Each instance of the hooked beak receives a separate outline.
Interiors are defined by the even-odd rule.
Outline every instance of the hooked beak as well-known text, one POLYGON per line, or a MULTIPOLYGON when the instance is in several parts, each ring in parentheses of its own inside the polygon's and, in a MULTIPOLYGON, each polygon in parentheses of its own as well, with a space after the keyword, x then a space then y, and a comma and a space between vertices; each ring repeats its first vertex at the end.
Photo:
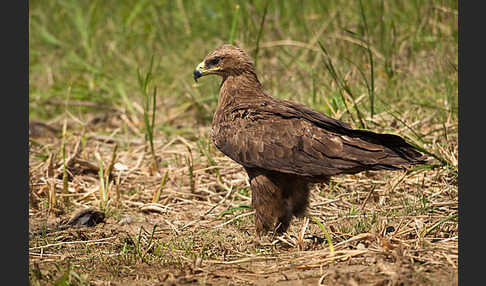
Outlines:
POLYGON ((197 79, 205 75, 204 72, 205 71, 204 66, 205 66, 204 61, 198 65, 194 71, 193 76, 196 83, 197 81, 197 79))
POLYGON ((204 61, 202 61, 196 68, 193 73, 194 80, 197 82, 197 79, 203 76, 210 75, 208 74, 213 74, 217 73, 220 69, 220 67, 215 67, 207 68, 204 61))

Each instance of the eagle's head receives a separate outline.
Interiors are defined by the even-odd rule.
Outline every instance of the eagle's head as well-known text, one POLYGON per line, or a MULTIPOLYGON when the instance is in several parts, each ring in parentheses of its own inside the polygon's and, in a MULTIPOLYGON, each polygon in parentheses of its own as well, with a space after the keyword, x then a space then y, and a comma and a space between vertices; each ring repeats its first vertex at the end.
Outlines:
POLYGON ((205 58, 196 68, 193 75, 195 81, 202 76, 213 74, 221 76, 225 78, 229 76, 235 76, 247 71, 253 71, 254 67, 253 60, 241 49, 233 45, 225 44, 208 54, 205 58))

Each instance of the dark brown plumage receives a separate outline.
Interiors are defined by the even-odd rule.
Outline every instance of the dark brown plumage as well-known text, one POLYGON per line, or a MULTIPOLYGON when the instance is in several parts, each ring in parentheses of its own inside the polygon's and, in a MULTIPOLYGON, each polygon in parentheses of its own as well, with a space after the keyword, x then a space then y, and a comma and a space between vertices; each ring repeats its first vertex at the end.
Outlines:
POLYGON ((249 177, 252 194, 252 206, 256 210, 255 223, 258 232, 273 230, 284 232, 288 227, 293 216, 303 216, 308 205, 309 183, 327 182, 331 176, 342 174, 351 174, 366 170, 390 170, 403 169, 409 166, 424 163, 423 156, 399 136, 388 134, 379 134, 369 131, 353 129, 346 124, 322 114, 303 105, 271 97, 264 90, 255 73, 252 59, 242 50, 231 45, 224 45, 209 54, 198 66, 194 72, 194 79, 211 74, 216 74, 223 78, 220 88, 218 106, 213 118, 211 138, 219 150, 244 167, 249 177))

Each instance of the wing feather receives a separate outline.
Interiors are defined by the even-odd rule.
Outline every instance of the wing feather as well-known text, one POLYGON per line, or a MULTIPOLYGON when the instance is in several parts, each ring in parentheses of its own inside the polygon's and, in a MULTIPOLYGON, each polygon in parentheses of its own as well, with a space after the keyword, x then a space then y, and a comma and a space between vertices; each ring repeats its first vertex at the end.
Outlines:
POLYGON ((342 173, 354 173, 368 169, 376 170, 381 169, 395 169, 414 163, 413 159, 420 153, 408 150, 412 147, 399 137, 389 134, 379 134, 368 131, 354 130, 347 125, 302 105, 270 98, 270 102, 263 104, 256 102, 244 108, 240 105, 236 105, 233 109, 231 119, 213 126, 213 139, 219 149, 225 154, 243 166, 251 168, 259 168, 311 177, 330 176, 342 173))

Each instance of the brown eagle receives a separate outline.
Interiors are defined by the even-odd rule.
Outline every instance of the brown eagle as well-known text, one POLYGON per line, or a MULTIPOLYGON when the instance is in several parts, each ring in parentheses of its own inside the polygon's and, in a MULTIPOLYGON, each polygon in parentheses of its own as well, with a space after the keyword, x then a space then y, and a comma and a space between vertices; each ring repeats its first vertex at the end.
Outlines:
POLYGON ((266 93, 255 72, 252 59, 240 48, 230 45, 224 45, 209 54, 196 68, 193 75, 195 80, 202 76, 214 74, 222 77, 217 108, 213 118, 211 136, 218 149, 233 160, 242 165, 248 174, 252 193, 252 207, 256 210, 255 221, 257 233, 274 230, 278 233, 286 231, 293 216, 300 217, 304 215, 309 202, 309 183, 328 182, 331 176, 342 174, 351 174, 366 170, 392 170, 403 169, 412 165, 424 163, 422 155, 400 137, 392 134, 378 134, 370 131, 353 129, 348 125, 303 105, 275 98, 266 93))

